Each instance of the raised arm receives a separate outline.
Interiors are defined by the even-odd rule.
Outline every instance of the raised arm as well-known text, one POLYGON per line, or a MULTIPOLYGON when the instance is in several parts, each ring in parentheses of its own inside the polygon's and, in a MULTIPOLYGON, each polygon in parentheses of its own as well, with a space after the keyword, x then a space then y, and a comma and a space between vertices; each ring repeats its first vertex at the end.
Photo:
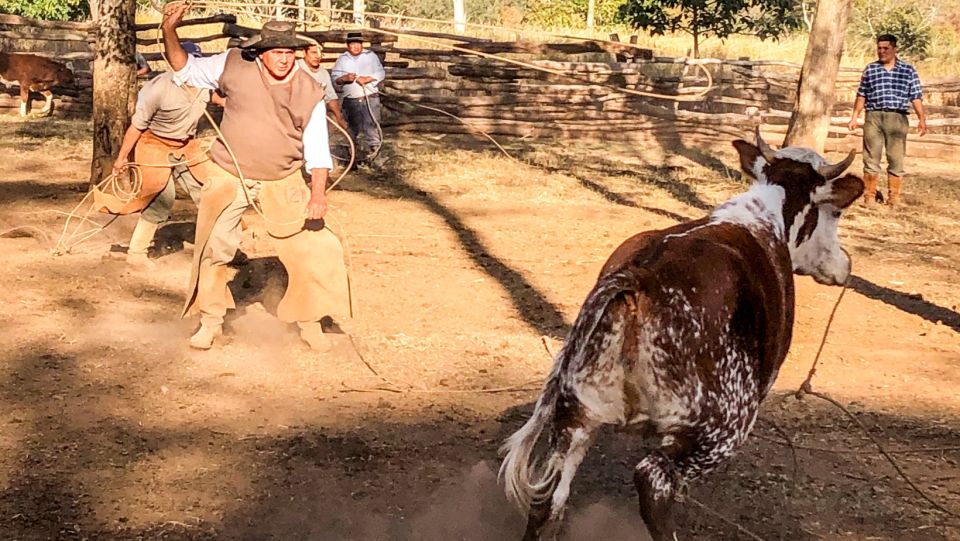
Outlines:
POLYGON ((166 58, 174 71, 180 71, 187 63, 188 59, 188 55, 180 44, 179 37, 176 30, 182 21, 184 15, 188 8, 187 3, 168 3, 165 7, 161 27, 166 58))
POLYGON ((224 69, 229 51, 209 57, 196 57, 188 55, 182 47, 177 32, 177 28, 181 22, 186 9, 186 3, 171 3, 166 5, 163 20, 161 25, 166 57, 175 75, 175 80, 179 83, 205 89, 218 89, 219 79, 224 69))

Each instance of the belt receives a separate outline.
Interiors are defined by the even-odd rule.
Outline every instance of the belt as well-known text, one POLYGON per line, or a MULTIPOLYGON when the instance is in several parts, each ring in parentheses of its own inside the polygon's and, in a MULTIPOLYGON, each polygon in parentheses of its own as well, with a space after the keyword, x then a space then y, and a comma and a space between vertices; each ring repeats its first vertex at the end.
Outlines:
POLYGON ((375 98, 379 99, 379 93, 376 93, 361 97, 346 97, 343 99, 348 100, 364 101, 368 98, 375 98))
POLYGON ((888 108, 878 108, 876 109, 872 109, 868 112, 883 112, 896 113, 904 115, 908 114, 907 110, 888 108))

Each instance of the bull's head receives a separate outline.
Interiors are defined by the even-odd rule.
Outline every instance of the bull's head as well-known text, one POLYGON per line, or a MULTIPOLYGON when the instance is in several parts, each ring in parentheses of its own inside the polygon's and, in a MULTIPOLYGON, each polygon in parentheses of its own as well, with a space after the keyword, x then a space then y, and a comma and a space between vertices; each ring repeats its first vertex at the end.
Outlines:
POLYGON ((843 211, 862 195, 865 183, 858 176, 842 174, 854 160, 855 152, 851 151, 847 158, 836 164, 831 164, 811 148, 789 147, 774 151, 761 137, 758 130, 756 145, 741 140, 735 142, 744 172, 761 183, 780 187, 785 192, 782 205, 783 235, 788 244, 794 272, 812 276, 817 282, 829 285, 839 285, 846 282, 851 272, 850 257, 840 245, 837 232, 838 223, 843 211))
POLYGON ((74 75, 69 66, 67 65, 58 64, 56 76, 57 80, 57 86, 70 87, 75 85, 75 80, 74 75))

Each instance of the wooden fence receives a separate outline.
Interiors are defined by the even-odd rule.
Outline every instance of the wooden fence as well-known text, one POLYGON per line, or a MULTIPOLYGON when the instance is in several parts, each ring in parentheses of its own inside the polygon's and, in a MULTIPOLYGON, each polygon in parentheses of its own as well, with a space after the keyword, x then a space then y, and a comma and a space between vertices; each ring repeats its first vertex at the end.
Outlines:
MULTIPOLYGON (((654 56, 654 52, 617 39, 555 43, 518 41, 498 42, 459 35, 409 29, 387 28, 363 30, 364 38, 387 66, 387 79, 384 84, 384 129, 395 131, 466 133, 476 128, 494 135, 566 138, 588 138, 691 145, 707 141, 725 141, 748 134, 758 124, 772 142, 782 139, 794 100, 801 66, 784 62, 749 60, 692 60, 654 56), (704 98, 684 102, 627 94, 620 88, 686 97, 701 94, 707 81, 697 64, 711 72, 714 84, 704 98), (558 75, 477 55, 485 53, 501 55, 565 74, 558 75), (462 119, 470 126, 416 104, 445 111, 462 119)), ((0 14, 0 49, 32 52, 74 62, 81 91, 57 98, 60 113, 89 110, 93 29, 89 24, 37 21, 0 14)), ((911 155, 942 156, 960 146, 960 79, 924 80, 926 106, 932 133, 921 139, 911 134, 911 155)), ((842 69, 838 80, 828 150, 841 150, 860 146, 859 132, 850 135, 846 127, 859 78, 859 69, 842 69)), ((257 31, 237 24, 233 15, 215 15, 186 22, 210 34, 189 37, 212 55, 249 37, 257 31)), ((155 69, 162 69, 155 24, 137 25, 137 43, 155 69)), ((323 45, 328 67, 343 50, 346 29, 304 33, 323 45)), ((0 92, 0 108, 16 106, 15 97, 0 92)))
MULTIPOLYGON (((0 14, 0 50, 7 52, 26 52, 50 58, 62 62, 68 63, 74 72, 77 88, 65 89, 56 89, 54 105, 58 115, 69 114, 89 114, 92 98, 92 63, 94 56, 95 31, 93 26, 88 23, 45 21, 24 18, 12 15, 0 14)), ((17 114, 19 106, 19 88, 15 85, 7 88, 0 82, 0 112, 17 114)))

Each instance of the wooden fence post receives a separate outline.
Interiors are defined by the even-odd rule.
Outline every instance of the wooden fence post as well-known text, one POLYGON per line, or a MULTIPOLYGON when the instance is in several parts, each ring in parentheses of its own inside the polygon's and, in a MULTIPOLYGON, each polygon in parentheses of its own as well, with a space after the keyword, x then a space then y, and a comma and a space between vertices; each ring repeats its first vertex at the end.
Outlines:
MULTIPOLYGON (((377 55, 381 63, 384 63, 386 59, 386 53, 380 50, 382 47, 382 36, 384 35, 377 32, 374 32, 370 40, 371 48, 377 55)), ((370 23, 370 28, 381 28, 381 22, 379 18, 371 18, 370 23)))
POLYGON ((353 13, 354 23, 362 25, 364 21, 365 4, 364 0, 353 0, 353 13))
POLYGON ((466 29, 466 18, 464 0, 453 0, 454 22, 455 33, 464 33, 466 29))
POLYGON ((332 8, 332 0, 320 0, 320 8, 323 13, 327 16, 327 23, 331 22, 334 18, 332 8))

